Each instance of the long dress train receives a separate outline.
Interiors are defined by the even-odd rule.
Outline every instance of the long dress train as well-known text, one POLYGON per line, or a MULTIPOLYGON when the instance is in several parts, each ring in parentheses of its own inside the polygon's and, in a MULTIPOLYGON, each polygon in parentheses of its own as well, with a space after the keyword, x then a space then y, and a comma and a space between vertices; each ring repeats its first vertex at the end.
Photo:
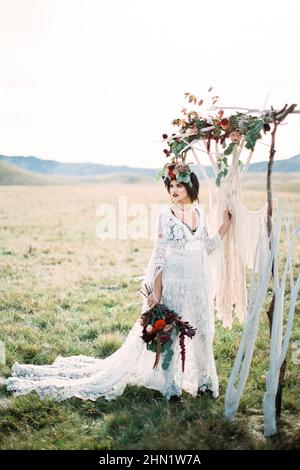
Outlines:
MULTIPOLYGON (((169 206, 160 209, 157 219, 153 249, 145 274, 144 282, 152 288, 157 275, 162 271, 162 302, 181 315, 182 319, 188 321, 197 329, 194 338, 185 338, 186 354, 185 369, 182 373, 179 339, 175 340, 173 344, 174 354, 168 370, 163 370, 160 364, 153 370, 154 353, 148 349, 141 338, 142 328, 139 317, 134 324, 122 346, 108 357, 103 359, 80 355, 65 357, 60 356, 50 365, 38 365, 13 363, 12 376, 4 381, 7 389, 19 396, 35 390, 42 399, 47 396, 59 401, 72 397, 78 397, 85 400, 96 400, 99 396, 111 401, 121 395, 127 385, 142 386, 160 391, 167 400, 174 395, 181 395, 182 389, 196 397, 198 390, 211 390, 213 397, 218 397, 218 380, 213 351, 214 323, 214 300, 217 288, 219 270, 222 262, 222 240, 218 232, 212 239, 208 235, 204 212, 200 206, 196 206, 199 216, 199 224, 194 232, 185 224, 178 219, 169 206)), ((147 299, 143 299, 142 312, 148 310, 147 299)))

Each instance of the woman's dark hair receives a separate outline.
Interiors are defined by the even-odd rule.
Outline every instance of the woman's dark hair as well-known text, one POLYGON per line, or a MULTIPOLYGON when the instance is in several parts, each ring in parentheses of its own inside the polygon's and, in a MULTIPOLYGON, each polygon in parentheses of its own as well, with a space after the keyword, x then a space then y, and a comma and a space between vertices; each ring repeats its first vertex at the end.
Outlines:
MULTIPOLYGON (((199 181, 197 175, 193 172, 191 172, 190 175, 192 186, 191 186, 187 183, 180 182, 186 189, 191 202, 194 202, 196 199, 199 202, 198 194, 199 190, 199 181)), ((164 183, 168 191, 169 194, 170 192, 170 185, 172 180, 166 179, 165 178, 164 183)))

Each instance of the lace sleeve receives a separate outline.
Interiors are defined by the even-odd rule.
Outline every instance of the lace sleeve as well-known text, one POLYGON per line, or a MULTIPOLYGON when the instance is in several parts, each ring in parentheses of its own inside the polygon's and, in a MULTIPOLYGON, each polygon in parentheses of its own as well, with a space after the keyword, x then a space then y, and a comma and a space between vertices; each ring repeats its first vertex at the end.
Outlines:
POLYGON ((159 273, 163 270, 163 267, 165 262, 166 240, 163 229, 163 225, 162 214, 159 214, 155 232, 155 237, 153 251, 153 259, 155 267, 154 276, 155 279, 159 273))
POLYGON ((163 214, 159 213, 156 223, 154 235, 154 243, 152 251, 148 265, 146 270, 146 274, 144 278, 144 282, 153 290, 155 278, 162 272, 165 262, 166 242, 167 244, 164 227, 164 223, 163 214))
POLYGON ((203 211, 203 239, 204 245, 208 255, 210 255, 214 253, 221 244, 222 240, 221 236, 220 235, 218 231, 217 233, 214 237, 210 238, 207 230, 206 219, 205 213, 203 211))

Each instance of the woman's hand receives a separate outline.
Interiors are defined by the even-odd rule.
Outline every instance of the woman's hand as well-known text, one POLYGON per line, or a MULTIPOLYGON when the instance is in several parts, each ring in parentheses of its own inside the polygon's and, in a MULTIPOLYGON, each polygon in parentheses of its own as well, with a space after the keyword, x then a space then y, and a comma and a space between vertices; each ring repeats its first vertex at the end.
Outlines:
POLYGON ((223 224, 224 224, 229 227, 230 223, 231 225, 232 219, 232 215, 228 208, 224 211, 223 216, 223 224))
POLYGON ((151 309, 155 307, 160 301, 160 296, 156 296, 156 295, 153 291, 148 297, 147 302, 150 308, 151 309))
POLYGON ((222 239, 223 239, 225 235, 229 229, 230 225, 232 221, 232 215, 228 208, 224 211, 223 216, 223 223, 220 228, 219 231, 219 233, 222 239))

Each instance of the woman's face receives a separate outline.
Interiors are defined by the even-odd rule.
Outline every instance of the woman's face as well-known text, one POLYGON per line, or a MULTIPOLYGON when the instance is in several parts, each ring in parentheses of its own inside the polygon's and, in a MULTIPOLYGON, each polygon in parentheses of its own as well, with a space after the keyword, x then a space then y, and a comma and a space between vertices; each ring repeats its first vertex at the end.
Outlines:
POLYGON ((175 180, 172 180, 169 187, 170 191, 170 195, 173 201, 173 202, 182 203, 186 204, 191 202, 186 189, 185 186, 175 180))

